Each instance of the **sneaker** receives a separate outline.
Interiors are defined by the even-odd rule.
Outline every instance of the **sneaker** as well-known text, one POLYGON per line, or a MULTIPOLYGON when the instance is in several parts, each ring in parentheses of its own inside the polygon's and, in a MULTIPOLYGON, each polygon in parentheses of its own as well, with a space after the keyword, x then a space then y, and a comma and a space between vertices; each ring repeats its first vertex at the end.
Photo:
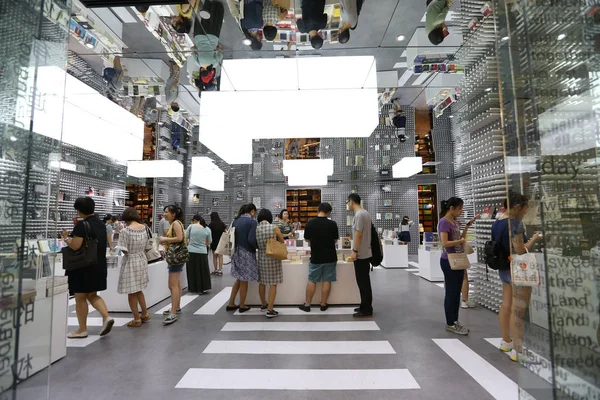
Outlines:
POLYGON ((263 305, 260 307, 260 311, 262 312, 266 312, 268 309, 268 305, 263 305))
POLYGON ((470 308, 474 308, 478 306, 470 299, 466 301, 467 307, 470 308))
POLYGON ((169 313, 165 318, 163 322, 163 325, 169 325, 175 322, 179 319, 179 315, 177 314, 175 314, 169 313))
MULTIPOLYGON (((514 348, 510 350, 507 353, 511 361, 516 362, 517 362, 517 354, 515 349, 514 348)), ((512 343, 511 344, 512 346, 512 343)), ((501 349, 502 351, 502 348, 501 349)))
POLYGON ((329 308, 329 305, 327 304, 323 306, 322 304, 320 307, 320 311, 324 312, 325 311, 329 308))
POLYGON ((455 324, 462 328, 463 328, 468 332, 470 332, 470 330, 459 322, 457 322, 459 321, 455 322, 455 324))
POLYGON ((99 334, 99 336, 103 336, 107 335, 111 331, 115 321, 113 318, 109 318, 105 321, 104 322, 102 328, 99 334))
POLYGON ((463 309, 468 309, 469 307, 466 301, 461 301, 461 306, 459 306, 463 309))
POLYGON ((469 332, 468 331, 465 327, 462 326, 457 323, 453 324, 455 325, 446 325, 446 330, 453 333, 460 335, 468 335, 469 332))
POLYGON ((372 317, 372 312, 370 313, 366 313, 362 311, 359 311, 353 314, 354 319, 355 318, 367 318, 372 317))
POLYGON ((278 316, 280 314, 276 311, 274 310, 272 311, 267 311, 266 313, 266 317, 269 318, 273 318, 278 316))
MULTIPOLYGON (((170 310, 163 311, 163 316, 169 316, 167 315, 171 314, 171 310, 169 309, 170 310)), ((176 314, 179 315, 181 314, 181 310, 180 308, 176 310, 176 314)))
POLYGON ((501 343, 499 348, 501 351, 509 353, 510 352, 513 350, 513 342, 506 342, 503 340, 501 340, 501 343))
POLYGON ((310 305, 302 304, 304 305, 299 306, 299 309, 305 312, 310 312, 311 310, 311 309, 310 305))

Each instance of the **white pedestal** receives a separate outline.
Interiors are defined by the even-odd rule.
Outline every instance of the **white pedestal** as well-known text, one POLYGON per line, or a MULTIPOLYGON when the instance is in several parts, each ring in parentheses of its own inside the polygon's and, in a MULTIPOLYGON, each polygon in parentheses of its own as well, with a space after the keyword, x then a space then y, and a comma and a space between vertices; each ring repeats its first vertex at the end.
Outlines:
MULTIPOLYGON (((166 261, 163 261, 149 265, 149 282, 147 287, 143 290, 146 300, 147 306, 150 307, 170 297, 171 295, 168 285, 168 271, 166 261)), ((107 286, 107 290, 100 293, 106 304, 109 312, 131 312, 128 302, 128 295, 117 293, 120 267, 108 269, 107 286)), ((182 289, 187 287, 187 274, 184 266, 181 276, 182 289)))
MULTIPOLYGON (((287 305, 301 305, 305 300, 306 286, 308 282, 308 262, 298 263, 292 263, 284 261, 282 266, 283 270, 283 283, 278 286, 276 301, 276 305, 280 306, 287 305)), ((332 283, 332 287, 330 296, 328 300, 328 304, 333 305, 355 305, 360 304, 360 294, 356 282, 354 267, 353 263, 337 262, 337 281, 332 283)), ((250 282, 248 292, 246 304, 251 305, 260 305, 261 303, 258 293, 258 282, 250 282)), ((321 300, 321 283, 318 283, 313 300, 313 304, 319 304, 321 300)))
POLYGON ((419 276, 430 281, 444 281, 444 276, 440 264, 440 258, 443 251, 437 250, 429 251, 422 249, 418 249, 419 267, 419 276))
MULTIPOLYGON (((58 360, 66 356, 66 344, 68 304, 68 292, 64 292, 50 297, 35 299, 33 320, 25 323, 26 315, 22 315, 19 343, 19 358, 26 358, 29 353, 31 359, 31 369, 29 369, 29 376, 30 376, 42 370, 58 360)), ((24 370, 21 375, 25 378, 24 370)))
POLYGON ((408 245, 383 245, 383 259, 382 266, 387 269, 396 268, 408 268, 408 245))

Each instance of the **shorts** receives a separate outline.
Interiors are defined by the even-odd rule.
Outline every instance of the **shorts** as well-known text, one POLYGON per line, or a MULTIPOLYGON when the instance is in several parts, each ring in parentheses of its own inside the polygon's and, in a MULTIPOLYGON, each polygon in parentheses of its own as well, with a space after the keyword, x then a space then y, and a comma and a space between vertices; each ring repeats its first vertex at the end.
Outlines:
POLYGON ((106 80, 110 88, 112 88, 116 90, 122 90, 123 86, 122 81, 119 81, 119 76, 121 75, 122 71, 121 69, 117 69, 109 67, 104 69, 103 74, 104 79, 106 80))
POLYGON ((498 273, 501 281, 505 284, 511 284, 511 270, 509 269, 501 269, 503 270, 498 270, 498 273))
POLYGON ((324 282, 336 282, 336 274, 337 262, 330 263, 316 264, 309 262, 309 269, 308 280, 315 283, 323 281, 324 282))
POLYGON ((183 268, 185 264, 181 264, 177 265, 168 265, 168 269, 169 273, 179 273, 183 271, 183 268))

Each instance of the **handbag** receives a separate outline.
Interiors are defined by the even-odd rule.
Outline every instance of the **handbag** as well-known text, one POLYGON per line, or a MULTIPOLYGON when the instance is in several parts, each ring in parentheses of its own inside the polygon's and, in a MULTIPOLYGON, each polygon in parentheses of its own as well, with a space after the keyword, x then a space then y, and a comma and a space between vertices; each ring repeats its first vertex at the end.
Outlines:
POLYGON ((467 242, 464 245, 464 250, 465 254, 469 255, 474 253, 475 252, 472 246, 467 242))
POLYGON ((466 253, 448 253, 448 259, 450 266, 452 270, 465 270, 471 267, 470 262, 466 253))
POLYGON ((152 234, 149 228, 146 226, 146 230, 148 237, 145 252, 146 257, 149 264, 155 263, 163 260, 163 256, 154 246, 154 242, 152 238, 152 234))
MULTIPOLYGON (((278 260, 288 260, 288 255, 287 248, 285 243, 280 242, 274 237, 267 239, 266 256, 278 260)), ((275 232, 276 226, 272 229, 275 237, 275 232)))
POLYGON ((69 247, 64 247, 61 251, 63 258, 63 270, 70 271, 96 264, 98 259, 98 242, 97 238, 92 238, 90 235, 90 226, 87 221, 83 221, 85 232, 85 237, 79 250, 74 250, 69 247))
POLYGON ((222 234, 216 249, 215 252, 216 254, 223 255, 232 256, 234 252, 235 248, 235 229, 232 224, 229 229, 222 234))
MULTIPOLYGON (((186 242, 185 232, 184 230, 182 241, 177 243, 169 243, 166 253, 166 260, 168 265, 178 265, 185 264, 188 260, 189 254, 186 242)), ((173 235, 173 223, 170 229, 169 234, 173 235)), ((180 224, 182 222, 176 221, 180 224)), ((183 225, 182 228, 183 231, 183 225)))
POLYGON ((512 283, 517 286, 525 286, 532 287, 541 285, 540 272, 540 267, 534 254, 530 254, 528 251, 521 255, 511 254, 511 275, 512 283))

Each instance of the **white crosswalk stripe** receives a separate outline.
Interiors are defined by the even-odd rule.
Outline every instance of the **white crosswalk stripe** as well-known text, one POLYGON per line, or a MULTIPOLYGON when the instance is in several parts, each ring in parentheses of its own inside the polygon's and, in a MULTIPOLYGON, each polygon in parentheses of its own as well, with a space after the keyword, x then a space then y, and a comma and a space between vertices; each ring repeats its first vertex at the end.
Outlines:
POLYGON ((86 347, 91 344, 97 341, 101 338, 99 335, 90 335, 86 338, 82 339, 67 339, 67 347, 78 347, 76 348, 86 347))
POLYGON ((217 313, 228 301, 231 293, 231 287, 225 287, 198 310, 193 315, 213 315, 217 313))
MULTIPOLYGON (((180 306, 182 310, 186 305, 187 305, 197 298, 198 298, 198 295, 189 294, 185 294, 187 295, 182 296, 180 302, 180 306)), ((161 316, 164 311, 170 310, 172 306, 172 304, 171 303, 166 306, 155 312, 155 314, 161 314, 161 316)))
POLYGON ((269 321, 265 322, 228 322, 222 329, 222 331, 286 331, 290 332, 311 331, 378 331, 380 329, 376 323, 372 321, 358 321, 314 322, 278 322, 269 321))
MULTIPOLYGON (((289 307, 275 308, 281 316, 315 316, 338 315, 350 315, 354 314, 354 308, 346 307, 331 307, 325 311, 320 311, 319 306, 312 306, 311 312, 307 312, 303 311, 296 307, 289 307)), ((254 308, 249 311, 242 313, 238 311, 235 312, 234 315, 239 316, 251 316, 264 315, 265 312, 260 310, 260 308, 254 308)))
MULTIPOLYGON (((87 327, 101 327, 103 324, 103 319, 100 317, 87 317, 87 327)), ((113 318, 115 321, 114 326, 119 327, 126 325, 132 318, 113 318)), ((68 317, 68 326, 79 326, 78 321, 76 317, 68 317)))
POLYGON ((332 355, 349 354, 396 354, 389 341, 269 341, 247 340, 224 340, 226 341, 215 340, 210 343, 204 351, 204 353, 215 354, 292 354, 296 355, 301 354, 309 355, 326 354, 332 355))

